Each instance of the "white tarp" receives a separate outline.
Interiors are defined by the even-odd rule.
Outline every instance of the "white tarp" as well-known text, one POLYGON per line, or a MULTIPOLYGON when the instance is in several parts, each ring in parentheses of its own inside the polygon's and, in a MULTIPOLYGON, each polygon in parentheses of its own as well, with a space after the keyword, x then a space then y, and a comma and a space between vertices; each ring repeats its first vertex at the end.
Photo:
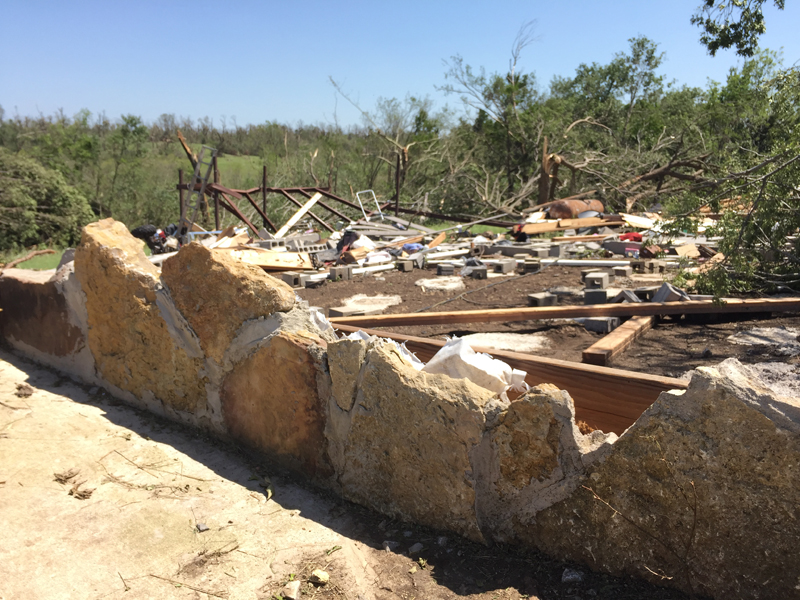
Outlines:
POLYGON ((467 379, 479 386, 496 393, 503 401, 508 401, 507 392, 510 389, 521 392, 528 391, 528 386, 525 381, 526 372, 514 369, 504 362, 482 353, 476 353, 464 338, 453 338, 422 368, 423 372, 435 374, 444 374, 456 379, 467 379))

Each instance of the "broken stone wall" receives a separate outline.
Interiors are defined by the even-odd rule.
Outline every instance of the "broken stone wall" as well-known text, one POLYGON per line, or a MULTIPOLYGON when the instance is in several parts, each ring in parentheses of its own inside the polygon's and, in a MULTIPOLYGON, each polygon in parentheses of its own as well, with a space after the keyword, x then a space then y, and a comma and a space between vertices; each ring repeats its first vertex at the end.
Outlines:
POLYGON ((474 540, 521 544, 610 573, 634 575, 662 585, 719 598, 800 598, 800 524, 800 404, 773 396, 734 361, 696 372, 688 391, 665 393, 621 437, 596 431, 584 436, 575 425, 573 401, 565 391, 542 384, 510 404, 468 380, 421 372, 391 340, 340 340, 277 279, 231 258, 224 250, 211 251, 195 243, 185 247, 159 271, 143 256, 141 243, 111 219, 87 226, 74 261, 52 275, 13 270, 0 277, 0 325, 5 340, 19 351, 105 389, 120 398, 248 445, 349 499, 394 517, 452 531, 474 540))

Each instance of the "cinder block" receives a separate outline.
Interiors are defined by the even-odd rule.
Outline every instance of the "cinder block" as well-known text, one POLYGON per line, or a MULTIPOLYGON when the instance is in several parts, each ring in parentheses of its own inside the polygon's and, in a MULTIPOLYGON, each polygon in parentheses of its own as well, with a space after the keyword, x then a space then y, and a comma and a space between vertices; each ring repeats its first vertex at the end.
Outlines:
POLYGON ((294 288, 301 287, 300 276, 299 272, 289 271, 285 271, 280 273, 281 280, 289 285, 294 288))
POLYGON ((608 287, 609 279, 609 274, 603 272, 588 273, 585 278, 585 285, 586 289, 604 289, 608 287))
POLYGON ((450 276, 454 275, 455 271, 453 264, 446 263, 442 263, 437 265, 437 275, 442 276, 450 276))
POLYGON ((557 303, 558 297, 555 295, 548 292, 532 293, 528 295, 528 306, 534 307, 555 306, 557 303))
POLYGON ((523 264, 523 269, 525 273, 535 273, 541 271, 541 265, 538 260, 534 260, 528 259, 523 264))
POLYGON ((399 271, 404 272, 409 272, 413 270, 414 266, 414 262, 411 260, 398 260, 396 264, 399 271))
POLYGON ((634 294, 638 297, 643 301, 650 301, 659 288, 657 287, 650 286, 646 287, 637 288, 633 290, 634 294))
POLYGON ((312 281, 311 275, 305 274, 300 274, 299 281, 299 285, 304 288, 308 287, 310 284, 315 283, 313 279, 312 281))
POLYGON ((279 248, 285 248, 286 244, 285 240, 281 239, 267 239, 265 240, 261 240, 257 242, 257 245, 262 248, 273 250, 279 248))
POLYGON ((560 244, 552 244, 549 249, 548 256, 555 258, 560 258, 564 256, 564 246, 560 244))
POLYGON ((683 291, 668 283, 664 283, 652 297, 652 302, 676 302, 688 300, 689 296, 683 291))
POLYGON ((584 305, 599 304, 603 304, 607 303, 607 290, 603 289, 586 289, 584 292, 584 305))
POLYGON ((510 273, 514 271, 516 267, 516 260, 502 260, 495 264, 494 268, 494 272, 499 273, 510 273))
POLYGON ((645 268, 652 273, 663 273, 666 269, 666 263, 661 260, 649 260, 645 262, 645 268))
POLYGON ((629 265, 624 267, 613 267, 613 273, 615 277, 629 277, 633 274, 633 270, 629 265))
POLYGON ((348 266, 334 266, 330 268, 328 278, 334 281, 339 280, 348 280, 352 279, 352 267, 348 266))
POLYGON ((645 260, 633 260, 630 262, 630 266, 634 272, 642 273, 645 269, 645 260))
POLYGON ((586 330, 598 333, 605 334, 609 333, 615 329, 620 325, 620 319, 617 317, 595 317, 584 319, 583 324, 586 330))
POLYGON ((631 290, 621 290, 615 297, 608 302, 610 303, 640 303, 642 300, 631 290))
POLYGON ((594 267, 596 268, 590 268, 581 270, 581 282, 585 284, 586 278, 586 276, 593 273, 600 273, 605 272, 600 268, 594 267))
POLYGON ((485 264, 480 266, 472 267, 472 272, 471 270, 470 276, 474 279, 488 279, 488 270, 485 264))

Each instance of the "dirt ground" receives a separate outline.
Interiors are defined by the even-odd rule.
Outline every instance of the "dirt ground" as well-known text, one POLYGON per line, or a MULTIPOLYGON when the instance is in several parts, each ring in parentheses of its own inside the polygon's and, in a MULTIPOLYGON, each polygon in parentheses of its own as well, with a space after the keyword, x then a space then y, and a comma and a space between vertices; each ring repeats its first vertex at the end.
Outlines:
POLYGON ((592 573, 586 569, 508 547, 484 547, 447 534, 395 521, 344 501, 329 492, 312 489, 249 454, 192 430, 119 403, 98 389, 84 386, 0 349, 0 579, 1 600, 76 599, 192 599, 277 600, 291 579, 301 580, 302 598, 365 600, 460 599, 679 599, 684 595, 634 580, 592 573), (319 588, 308 582, 313 569, 325 569, 331 582, 319 588), (580 583, 561 583, 566 568, 578 571, 580 583), (409 548, 420 542, 421 552, 409 555, 409 548))
MULTIPOLYGON (((463 297, 431 309, 435 311, 450 311, 520 307, 527 306, 527 294, 568 287, 578 293, 583 288, 580 277, 581 268, 553 266, 531 275, 476 280, 464 278, 465 290, 456 292, 424 291, 413 283, 422 278, 437 278, 435 269, 414 270, 408 273, 390 271, 373 276, 361 276, 349 281, 325 281, 314 287, 297 290, 298 295, 311 305, 327 309, 340 306, 345 299, 357 294, 378 295, 400 294, 404 302, 384 310, 385 314, 414 312, 458 296, 465 291, 477 290, 463 297)), ((745 346, 732 343, 727 339, 730 335, 756 327, 790 327, 800 329, 800 315, 777 313, 769 318, 744 320, 726 317, 704 323, 697 319, 663 319, 640 338, 609 366, 667 376, 678 377, 699 366, 713 366, 731 356, 747 364, 778 361, 796 365, 799 359, 775 354, 769 346, 745 346)), ((485 332, 544 333, 550 341, 549 347, 532 353, 563 360, 580 362, 583 351, 601 338, 603 334, 588 332, 583 326, 571 321, 547 321, 396 327, 388 327, 388 331, 423 337, 442 339, 446 336, 485 332)), ((615 289, 657 286, 664 281, 663 277, 647 274, 617 280, 608 286, 615 289)), ((583 305, 583 298, 579 295, 559 294, 559 305, 583 305)))

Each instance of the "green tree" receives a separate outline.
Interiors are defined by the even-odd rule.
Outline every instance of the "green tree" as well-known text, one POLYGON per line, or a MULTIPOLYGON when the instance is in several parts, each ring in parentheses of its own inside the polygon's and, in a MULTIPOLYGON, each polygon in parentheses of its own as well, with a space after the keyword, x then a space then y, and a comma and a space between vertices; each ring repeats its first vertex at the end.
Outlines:
MULTIPOLYGON (((691 23, 701 28, 702 32, 700 42, 707 47, 709 53, 715 57, 717 50, 735 47, 738 55, 746 57, 753 57, 758 47, 758 39, 766 30, 763 13, 763 6, 767 0, 730 0, 724 3, 717 0, 704 0, 702 4, 691 18, 691 23)), ((773 0, 773 4, 780 10, 784 10, 785 0, 773 0)))
POLYGON ((0 148, 0 249, 9 249, 39 244, 62 246, 73 245, 79 240, 82 226, 91 221, 94 216, 85 198, 73 187, 68 184, 60 173, 42 166, 34 160, 0 148))

